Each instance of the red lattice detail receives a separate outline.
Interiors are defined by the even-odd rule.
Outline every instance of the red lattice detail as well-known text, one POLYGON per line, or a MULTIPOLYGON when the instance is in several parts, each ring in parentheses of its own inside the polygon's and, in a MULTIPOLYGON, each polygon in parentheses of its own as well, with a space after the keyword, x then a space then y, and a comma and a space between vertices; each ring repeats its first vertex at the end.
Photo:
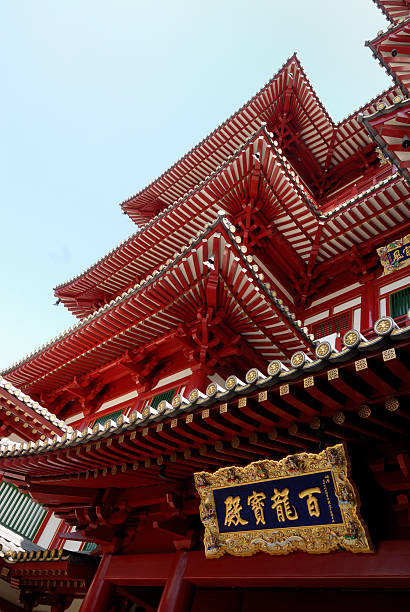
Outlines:
POLYGON ((313 332, 315 339, 321 338, 325 336, 329 335, 333 333, 343 333, 349 329, 350 319, 350 312, 346 312, 334 317, 328 318, 322 322, 317 323, 313 328, 313 332))

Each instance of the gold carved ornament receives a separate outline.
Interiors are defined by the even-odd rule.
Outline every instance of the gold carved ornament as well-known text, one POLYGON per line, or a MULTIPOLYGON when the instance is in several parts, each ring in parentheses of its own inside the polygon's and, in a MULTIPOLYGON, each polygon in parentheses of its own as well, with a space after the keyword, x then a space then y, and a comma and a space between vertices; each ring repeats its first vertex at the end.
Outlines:
POLYGON ((200 497, 200 516, 205 528, 204 545, 207 558, 218 558, 226 554, 237 556, 250 556, 259 552, 275 555, 286 554, 298 550, 310 553, 327 553, 341 548, 353 552, 372 552, 372 545, 359 511, 360 505, 358 494, 350 479, 349 460, 343 444, 338 444, 317 454, 302 453, 288 456, 278 461, 270 460, 261 460, 244 467, 224 467, 214 473, 200 472, 195 474, 195 484, 200 497), (300 508, 296 503, 302 504, 308 516, 320 520, 319 498, 328 503, 332 524, 314 524, 306 526, 295 526, 300 508), (292 489, 292 477, 315 474, 323 478, 320 486, 307 486, 296 494, 292 489), (335 508, 328 497, 333 486, 341 518, 333 523, 335 508), (214 494, 215 490, 223 490, 223 509, 219 508, 219 523, 214 494), (250 486, 246 495, 236 488, 246 484, 250 486), (275 528, 268 528, 268 512, 270 517, 274 517, 275 528), (256 527, 246 530, 251 516, 256 527), (278 479, 287 478, 286 485, 278 479), (259 486, 264 481, 264 490, 259 486))

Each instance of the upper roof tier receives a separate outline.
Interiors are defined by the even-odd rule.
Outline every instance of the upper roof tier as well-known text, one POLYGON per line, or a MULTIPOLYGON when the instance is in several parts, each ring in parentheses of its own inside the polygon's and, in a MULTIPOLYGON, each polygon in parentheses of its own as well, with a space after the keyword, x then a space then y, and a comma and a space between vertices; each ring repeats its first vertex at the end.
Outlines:
MULTIPOLYGON (((275 159, 270 170, 281 173, 281 181, 287 184, 280 198, 274 198, 282 208, 296 209, 298 220, 290 220, 296 227, 286 227, 289 237, 294 229, 299 236, 301 224, 305 234, 311 233, 320 215, 319 210, 328 212, 352 197, 352 184, 340 189, 340 177, 347 177, 352 168, 356 169, 373 154, 374 145, 370 145, 365 127, 358 122, 359 110, 335 126, 323 110, 308 82, 296 57, 290 59, 273 80, 246 106, 154 183, 141 193, 141 197, 148 198, 154 189, 160 189, 177 169, 181 176, 183 169, 186 174, 170 188, 164 188, 163 193, 170 197, 166 205, 140 230, 83 273, 56 288, 55 295, 79 318, 86 316, 145 276, 170 257, 185 244, 188 236, 201 229, 206 222, 213 222, 220 207, 232 213, 241 198, 250 197, 250 189, 253 154, 257 153, 256 140, 262 134, 265 140, 263 151, 268 147, 272 153, 263 160, 275 159), (287 151, 287 142, 275 140, 275 122, 272 108, 261 109, 263 100, 272 98, 272 87, 280 98, 290 82, 296 106, 304 89, 304 110, 311 109, 304 119, 295 111, 298 123, 293 129, 301 130, 299 136, 310 146, 305 155, 316 165, 308 179, 300 175, 294 151, 287 151), (219 129, 225 134, 228 125, 237 125, 236 116, 249 107, 261 110, 259 116, 243 130, 230 138, 222 147, 216 136, 219 129), (322 179, 316 174, 318 183, 325 177, 333 183, 333 188, 319 204, 309 182, 314 171, 320 171, 322 179), (212 163, 199 160, 199 151, 210 151, 213 144, 212 163), (308 221, 302 217, 308 203, 308 221), (310 130, 302 128, 303 121, 310 126, 310 130), (266 126, 260 121, 269 119, 266 126), (326 129, 331 126, 331 137, 326 129), (235 181, 242 184, 240 191, 235 181), (250 127, 259 126, 250 133, 250 127)), ((373 113, 381 102, 390 105, 400 90, 392 88, 364 106, 359 112, 373 113)), ((305 249, 304 258, 309 250, 309 236, 305 236, 305 242, 299 246, 305 249)), ((359 179, 356 192, 365 191, 371 184, 361 184, 359 179)), ((264 190, 272 200, 271 185, 264 190)), ((295 235, 289 242, 295 242, 295 235)))
MULTIPOLYGON (((259 92, 235 113, 157 179, 135 195, 121 204, 123 210, 138 224, 143 224, 203 180, 240 147, 247 138, 258 129, 263 122, 267 124, 267 129, 285 138, 280 144, 286 153, 285 139, 303 147, 304 158, 309 151, 309 163, 311 172, 320 174, 342 162, 368 143, 366 135, 354 121, 355 113, 343 120, 338 125, 334 123, 313 89, 295 53, 259 92)), ((375 102, 371 101, 362 112, 375 102)))
POLYGON ((392 23, 396 23, 403 18, 407 19, 409 15, 410 11, 410 5, 408 0, 373 0, 376 5, 381 9, 384 14, 392 23))
POLYGON ((274 223, 277 230, 281 232, 301 259, 307 258, 318 222, 314 210, 314 202, 303 186, 278 147, 264 128, 260 127, 240 148, 203 182, 161 213, 139 232, 133 236, 98 264, 71 283, 56 290, 56 294, 70 310, 81 317, 95 311, 95 303, 104 298, 109 299, 133 285, 183 248, 190 237, 203 230, 205 224, 214 222, 221 206, 234 220, 244 199, 263 198, 263 204, 260 211, 266 223, 274 223))
POLYGON ((386 70, 387 72, 401 89, 407 98, 410 92, 410 70, 409 66, 410 48, 410 7, 407 11, 407 18, 400 18, 396 24, 391 24, 385 32, 380 31, 375 39, 366 42, 366 44, 372 51, 375 57, 386 70))
POLYGON ((268 129, 272 129, 282 116, 292 114, 294 127, 311 151, 318 164, 325 164, 328 146, 331 139, 334 124, 312 88, 295 53, 261 90, 234 114, 153 182, 138 193, 121 204, 122 209, 138 224, 144 224, 156 214, 175 201, 203 180, 240 147, 246 139, 258 129, 262 122, 266 122, 268 129))

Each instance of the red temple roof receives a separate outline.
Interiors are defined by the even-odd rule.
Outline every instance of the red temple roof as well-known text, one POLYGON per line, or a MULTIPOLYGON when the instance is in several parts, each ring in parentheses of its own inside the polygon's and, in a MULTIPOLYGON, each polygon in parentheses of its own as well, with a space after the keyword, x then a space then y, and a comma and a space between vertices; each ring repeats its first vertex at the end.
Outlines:
POLYGON ((0 432, 4 436, 15 434, 27 441, 31 441, 40 439, 44 440, 46 436, 61 435, 68 429, 65 423, 52 414, 48 410, 19 389, 15 388, 11 382, 0 376, 0 406, 2 421, 0 432))
POLYGON ((121 205, 134 221, 139 224, 147 222, 150 218, 181 197, 217 168, 229 156, 265 121, 269 131, 275 132, 284 117, 291 138, 301 144, 312 158, 312 168, 320 172, 345 160, 367 142, 365 134, 353 115, 338 124, 333 122, 314 91, 296 55, 289 59, 272 79, 246 104, 155 181, 121 205), (342 129, 338 134, 339 125, 342 129))
POLYGON ((397 23, 400 19, 408 17, 410 10, 410 4, 408 0, 373 0, 375 4, 379 7, 387 18, 393 23, 397 23))
POLYGON ((223 309, 226 314, 226 323, 232 331, 242 336, 265 360, 289 357, 296 350, 311 347, 311 342, 300 326, 263 283, 241 248, 231 232, 219 219, 167 266, 163 265, 155 273, 59 336, 36 352, 7 370, 8 378, 34 393, 61 388, 76 376, 94 371, 124 356, 127 350, 163 340, 176 333, 180 325, 196 319, 199 306, 206 304, 223 309), (215 270, 217 277, 218 295, 209 294, 206 288, 210 267, 206 262, 212 255, 216 256, 215 270))
POLYGON ((201 231, 206 223, 212 222, 217 218, 219 209, 223 207, 232 219, 240 211, 242 202, 248 198, 258 198, 263 200, 262 212, 267 223, 272 222, 302 260, 307 258, 318 223, 313 201, 277 145, 262 127, 233 155, 204 181, 161 213, 146 226, 98 264, 69 284, 57 288, 56 294, 70 310, 79 316, 83 316, 95 310, 93 299, 95 295, 115 296, 146 275, 180 250, 197 231, 201 231), (253 171, 261 175, 259 187, 254 181, 253 171))
MULTIPOLYGON (((408 420, 404 401, 408 392, 409 372, 406 359, 410 334, 410 326, 399 329, 392 319, 385 317, 375 323, 375 337, 366 341, 357 330, 351 330, 345 334, 343 350, 335 351, 327 341, 317 345, 313 362, 300 350, 292 356, 290 370, 279 361, 273 361, 268 367, 267 375, 255 368, 249 369, 244 382, 232 374, 226 381, 224 390, 212 382, 204 393, 194 388, 187 399, 176 395, 171 405, 164 401, 155 409, 147 406, 141 415, 135 412, 128 418, 121 416, 116 420, 65 435, 60 439, 48 440, 46 446, 29 449, 20 448, 1 450, 0 465, 8 480, 15 482, 30 474, 29 491, 38 502, 73 517, 73 499, 81 500, 87 512, 97 499, 102 478, 106 487, 130 486, 129 477, 138 470, 140 487, 156 483, 163 454, 169 459, 169 471, 173 473, 172 464, 179 463, 176 479, 188 477, 198 464, 229 462, 261 452, 261 447, 284 453, 291 446, 304 449, 314 435, 303 429, 303 424, 311 423, 314 432, 319 415, 332 416, 335 425, 352 424, 352 431, 383 441, 394 434, 400 438, 408 420), (231 438, 233 442, 225 453, 223 444, 215 444, 216 440, 231 438), (210 440, 215 446, 215 452, 203 445, 210 440), (380 409, 386 411, 386 417, 377 418, 380 409), (77 480, 88 481, 89 487, 82 486, 77 480), (394 415, 392 421, 387 415, 394 415)), ((330 435, 344 440, 343 429, 330 429, 330 435)), ((74 522, 82 521, 78 509, 74 522)), ((351 432, 348 425, 347 438, 351 432)))
MULTIPOLYGON (((366 42, 366 45, 372 50, 374 55, 385 68, 388 73, 408 97, 410 89, 410 70, 409 66, 410 44, 410 10, 409 8, 406 20, 400 20, 396 26, 388 29, 385 33, 379 33, 377 37, 371 41, 366 42)), ((396 104, 402 96, 398 95, 393 100, 396 104)))
MULTIPOLYGON (((380 147, 384 154, 396 167, 406 180, 410 181, 410 101, 408 100, 402 100, 391 106, 387 107, 383 107, 372 115, 363 116, 362 120, 371 135, 380 147)), ((407 202, 407 215, 409 210, 407 202)))
POLYGON ((171 204, 204 179, 229 157, 254 132, 259 128, 262 122, 266 122, 269 130, 277 123, 283 112, 287 113, 291 110, 294 117, 295 127, 319 164, 325 164, 327 151, 333 129, 333 123, 311 86, 298 59, 295 54, 286 62, 275 76, 248 102, 155 181, 131 198, 121 204, 122 208, 138 224, 144 223, 166 206, 171 204), (291 108, 288 106, 291 97, 291 108))
MULTIPOLYGON (((300 237, 299 255, 305 259, 309 250, 309 237, 315 224, 310 228, 303 216, 303 199, 311 202, 313 214, 320 218, 319 210, 278 146, 265 129, 259 128, 231 157, 226 160, 198 185, 169 205, 143 228, 83 273, 55 289, 55 295, 75 314, 80 317, 86 316, 108 300, 116 296, 164 262, 186 243, 188 237, 203 227, 204 223, 212 222, 219 208, 223 207, 231 214, 238 208, 239 198, 250 197, 250 158, 256 150, 252 145, 262 130, 266 142, 262 148, 271 147, 276 156, 276 165, 282 168, 299 191, 302 208, 297 212, 305 227, 300 234, 301 222, 289 227, 283 234, 286 239, 295 231, 295 236, 289 241, 295 243, 300 237), (236 180, 242 182, 242 192, 232 181, 225 178, 233 171, 236 180), (225 185, 214 193, 214 197, 209 197, 213 185, 219 182, 225 185), (239 167, 245 157, 245 168, 239 167), (224 200, 216 202, 221 193, 224 200)), ((344 120, 335 129, 333 142, 328 151, 327 162, 340 164, 342 174, 348 170, 342 163, 369 144, 365 128, 359 124, 357 112, 344 120)), ((351 187, 334 195, 330 194, 323 204, 323 210, 331 210, 338 204, 351 198, 351 187)), ((361 111, 374 112, 381 99, 391 103, 398 91, 392 88, 363 107, 361 111)), ((270 200, 274 196, 270 185, 261 195, 269 194, 270 200)), ((287 198, 280 203, 292 207, 292 201, 287 198)), ((368 190, 368 179, 363 184, 362 190, 368 190)), ((357 187, 362 186, 359 180, 357 187)))

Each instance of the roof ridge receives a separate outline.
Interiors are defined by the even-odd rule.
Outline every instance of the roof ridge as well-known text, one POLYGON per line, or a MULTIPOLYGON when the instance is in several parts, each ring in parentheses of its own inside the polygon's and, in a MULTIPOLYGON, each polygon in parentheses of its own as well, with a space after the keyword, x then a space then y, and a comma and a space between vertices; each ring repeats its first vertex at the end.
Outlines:
POLYGON ((319 98, 304 70, 296 52, 294 52, 282 65, 272 77, 249 99, 236 111, 230 115, 227 119, 220 124, 211 132, 160 175, 145 187, 126 200, 119 204, 124 210, 124 206, 132 201, 143 193, 149 190, 151 187, 188 157, 222 128, 237 115, 248 106, 270 86, 273 82, 285 68, 290 66, 294 62, 297 64, 304 78, 310 87, 313 95, 322 110, 333 126, 334 122, 319 98))
POLYGON ((340 120, 335 127, 338 128, 351 119, 355 116, 365 111, 367 107, 371 106, 371 105, 376 103, 376 101, 383 97, 386 97, 389 93, 393 94, 395 90, 401 88, 396 84, 394 84, 389 87, 383 90, 378 94, 357 109, 353 111, 348 115, 340 120))

